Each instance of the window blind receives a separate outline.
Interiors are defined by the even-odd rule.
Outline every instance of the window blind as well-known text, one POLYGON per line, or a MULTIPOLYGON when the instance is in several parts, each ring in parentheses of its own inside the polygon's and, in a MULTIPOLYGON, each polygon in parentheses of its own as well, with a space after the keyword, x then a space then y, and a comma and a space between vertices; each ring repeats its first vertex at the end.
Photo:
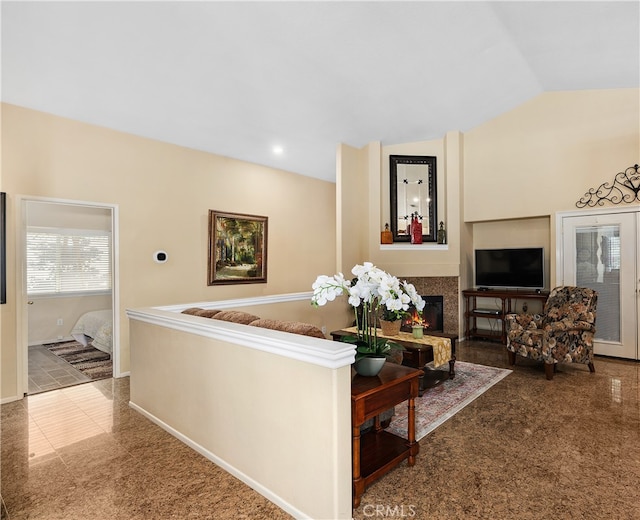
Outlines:
POLYGON ((45 294, 61 294, 110 291, 112 286, 111 257, 111 237, 108 231, 88 230, 37 228, 29 227, 26 234, 27 262, 27 291, 28 295, 45 294))
POLYGON ((609 236, 609 251, 610 265, 608 266, 611 270, 620 269, 621 252, 620 245, 620 236, 609 236))

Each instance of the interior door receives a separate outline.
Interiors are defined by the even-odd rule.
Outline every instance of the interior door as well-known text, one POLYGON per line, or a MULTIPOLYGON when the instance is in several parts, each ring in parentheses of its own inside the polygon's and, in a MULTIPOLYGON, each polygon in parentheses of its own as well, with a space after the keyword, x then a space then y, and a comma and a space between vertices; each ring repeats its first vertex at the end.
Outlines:
POLYGON ((598 301, 594 350, 596 354, 639 360, 638 353, 639 320, 638 299, 640 285, 638 253, 639 212, 621 212, 619 213, 602 213, 580 216, 567 216, 562 218, 562 275, 557 285, 573 285, 589 287, 598 291, 598 301))

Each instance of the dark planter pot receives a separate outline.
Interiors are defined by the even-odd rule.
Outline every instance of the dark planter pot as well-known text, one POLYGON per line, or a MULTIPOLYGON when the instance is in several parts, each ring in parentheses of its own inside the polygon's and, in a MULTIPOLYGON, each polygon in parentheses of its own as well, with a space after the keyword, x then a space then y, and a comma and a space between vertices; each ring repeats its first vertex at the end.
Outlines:
POLYGON ((355 361, 354 367, 357 373, 362 376, 376 376, 382 369, 386 361, 386 357, 382 356, 383 357, 364 357, 359 359, 355 361))

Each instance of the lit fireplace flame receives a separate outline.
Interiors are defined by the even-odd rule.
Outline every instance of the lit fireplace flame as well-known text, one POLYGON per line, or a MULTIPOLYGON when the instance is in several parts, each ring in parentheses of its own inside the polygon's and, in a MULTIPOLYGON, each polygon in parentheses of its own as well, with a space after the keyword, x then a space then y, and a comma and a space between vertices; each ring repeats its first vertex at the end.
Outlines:
POLYGON ((403 325, 411 326, 422 325, 424 329, 429 327, 429 323, 424 319, 416 309, 413 310, 409 317, 404 321, 403 325))

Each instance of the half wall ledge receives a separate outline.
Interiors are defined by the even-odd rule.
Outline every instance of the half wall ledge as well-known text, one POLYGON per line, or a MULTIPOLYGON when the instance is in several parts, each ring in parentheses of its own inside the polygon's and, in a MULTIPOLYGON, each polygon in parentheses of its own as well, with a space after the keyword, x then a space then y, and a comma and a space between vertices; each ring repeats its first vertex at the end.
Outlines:
POLYGON ((354 345, 317 338, 299 335, 268 329, 247 326, 230 322, 225 322, 197 316, 187 315, 180 312, 163 310, 156 308, 144 308, 142 309, 127 309, 126 313, 129 319, 157 325, 163 327, 240 345, 250 348, 328 368, 334 369, 351 365, 355 359, 355 350, 354 345))

